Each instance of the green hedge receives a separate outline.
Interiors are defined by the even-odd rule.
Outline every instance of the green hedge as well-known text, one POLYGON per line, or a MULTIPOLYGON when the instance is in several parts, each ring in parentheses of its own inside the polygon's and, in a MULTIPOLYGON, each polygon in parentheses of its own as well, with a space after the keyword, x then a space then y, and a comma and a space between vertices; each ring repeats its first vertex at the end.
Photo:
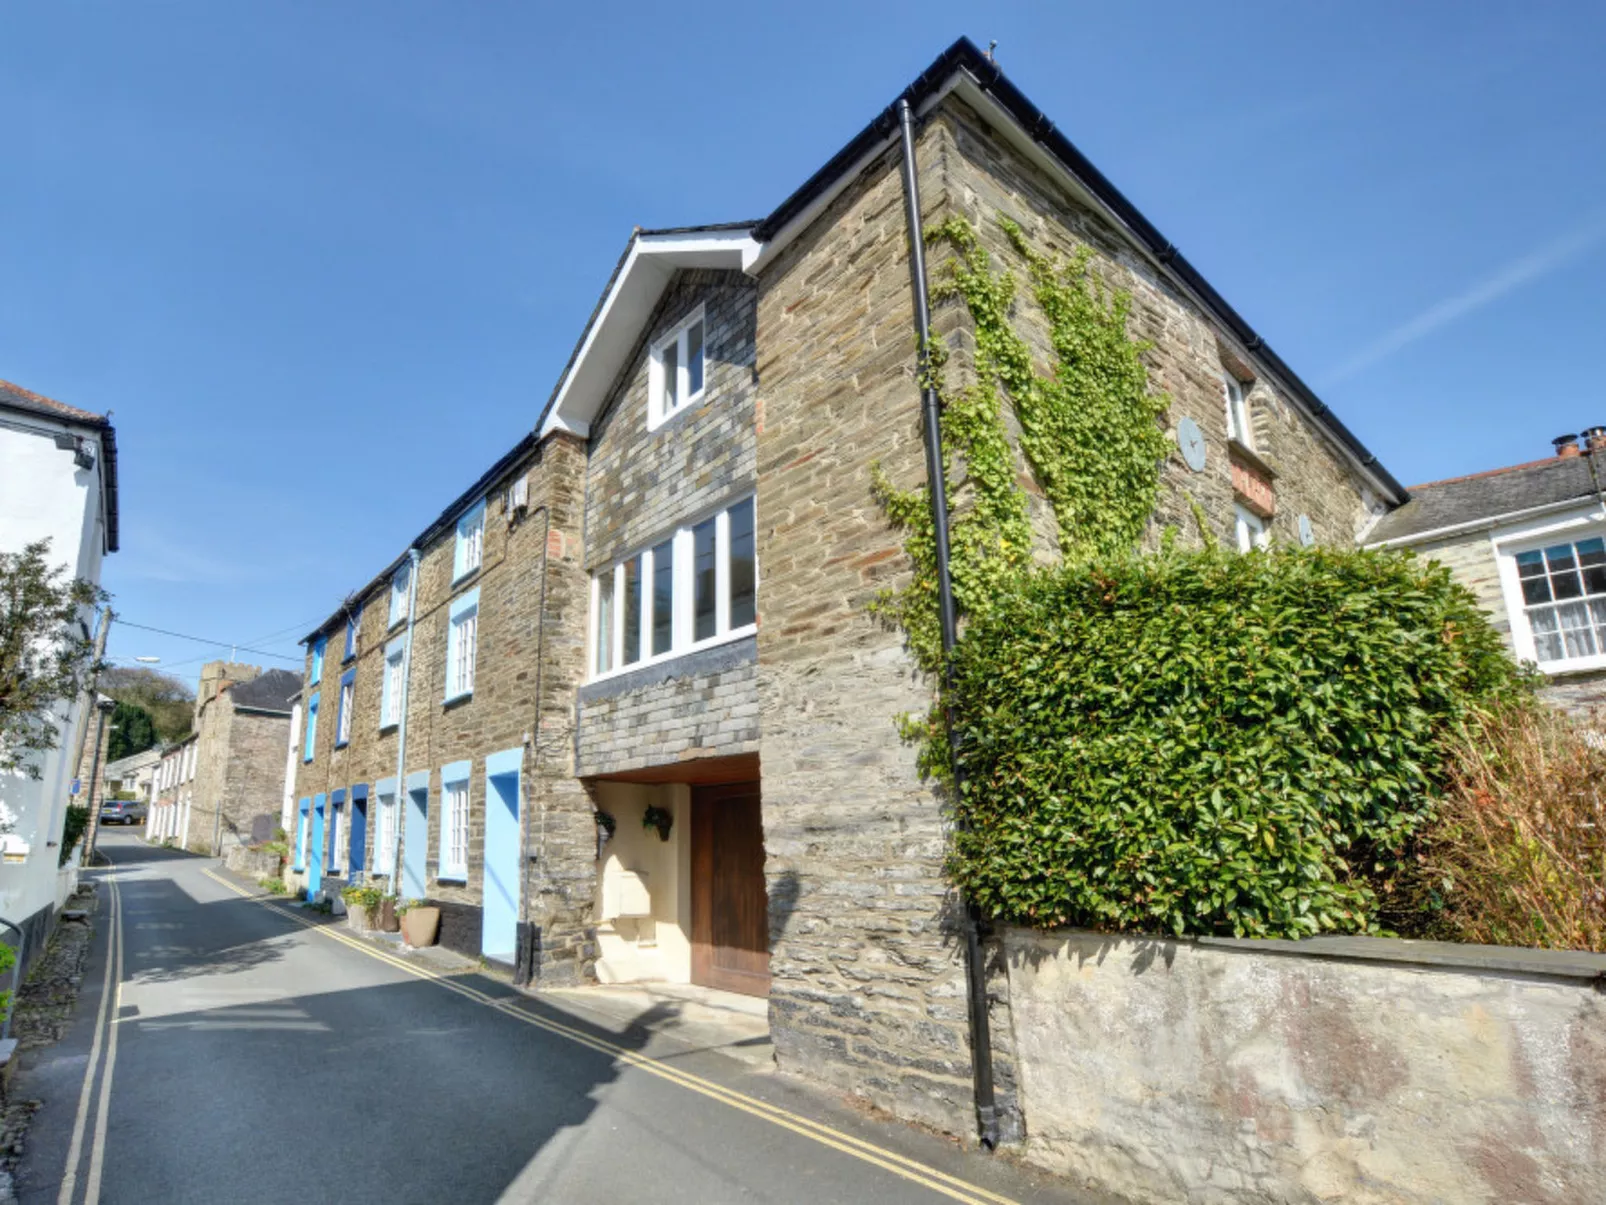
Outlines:
POLYGON ((957 649, 950 700, 965 783, 951 869, 975 903, 1000 920, 1027 925, 1287 937, 1376 930, 1377 892, 1428 815, 1442 776, 1446 732, 1469 709, 1525 694, 1528 686, 1472 598, 1442 567, 1401 554, 1338 550, 1289 550, 1251 554, 1168 550, 1162 554, 1035 572, 969 625, 957 649))

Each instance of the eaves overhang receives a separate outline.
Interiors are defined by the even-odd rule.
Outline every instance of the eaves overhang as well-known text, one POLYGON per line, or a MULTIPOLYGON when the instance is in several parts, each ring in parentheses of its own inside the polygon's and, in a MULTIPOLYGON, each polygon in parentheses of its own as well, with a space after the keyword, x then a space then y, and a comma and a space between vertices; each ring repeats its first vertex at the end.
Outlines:
POLYGON ((748 226, 634 233, 541 416, 537 429, 542 437, 559 430, 586 439, 645 324, 677 271, 691 269, 750 270, 761 249, 748 226))

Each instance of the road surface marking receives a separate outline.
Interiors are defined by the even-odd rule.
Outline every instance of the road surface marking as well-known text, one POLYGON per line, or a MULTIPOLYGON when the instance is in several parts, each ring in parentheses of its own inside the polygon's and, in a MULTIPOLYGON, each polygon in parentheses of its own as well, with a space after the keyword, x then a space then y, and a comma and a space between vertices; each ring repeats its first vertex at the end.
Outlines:
MULTIPOLYGON (((76 1188, 78 1164, 80 1160, 85 1130, 93 1097, 92 1093, 104 1038, 109 1028, 106 1020, 113 994, 113 973, 117 928, 115 916, 115 894, 107 905, 110 921, 107 931, 106 969, 103 981, 102 996, 98 1010, 87 1067, 76 1114, 63 1178, 57 1198, 58 1205, 70 1205, 76 1188)), ((104 879, 115 892, 116 874, 112 872, 104 879)))
MULTIPOLYGON (((114 1025, 108 1027, 110 1031, 107 1041, 105 1070, 101 1081, 99 1104, 91 1148, 90 1163, 84 1198, 85 1205, 99 1205, 110 1102, 120 1029, 114 1025)), ((121 1010, 124 950, 120 888, 114 880, 111 887, 113 910, 113 932, 115 937, 116 967, 114 982, 115 1001, 112 1016, 117 1016, 121 1010)))
POLYGON ((423 980, 427 980, 505 1015, 620 1060, 642 1070, 873 1165, 952 1198, 975 1205, 1016 1205, 1012 1200, 894 1152, 635 1051, 528 1012, 518 1006, 525 996, 495 997, 456 980, 454 976, 405 961, 362 940, 295 914, 272 898, 245 889, 205 867, 202 873, 239 895, 313 931, 423 980))

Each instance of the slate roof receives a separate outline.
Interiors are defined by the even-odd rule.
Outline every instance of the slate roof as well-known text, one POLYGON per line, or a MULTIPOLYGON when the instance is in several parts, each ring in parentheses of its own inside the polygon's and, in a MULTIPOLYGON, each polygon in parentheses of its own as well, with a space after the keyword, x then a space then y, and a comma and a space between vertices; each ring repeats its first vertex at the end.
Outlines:
MULTIPOLYGON (((1569 457, 1552 456, 1547 459, 1410 487, 1410 501, 1383 517, 1365 538, 1368 545, 1397 541, 1406 542, 1448 528, 1486 525, 1516 513, 1593 497, 1598 493, 1587 455, 1569 457)), ((1596 467, 1606 480, 1606 462, 1596 467)))
POLYGON ((252 681, 234 685, 229 688, 229 695, 236 707, 246 707, 258 710, 288 713, 292 710, 291 701, 301 690, 301 675, 282 669, 270 669, 252 681))

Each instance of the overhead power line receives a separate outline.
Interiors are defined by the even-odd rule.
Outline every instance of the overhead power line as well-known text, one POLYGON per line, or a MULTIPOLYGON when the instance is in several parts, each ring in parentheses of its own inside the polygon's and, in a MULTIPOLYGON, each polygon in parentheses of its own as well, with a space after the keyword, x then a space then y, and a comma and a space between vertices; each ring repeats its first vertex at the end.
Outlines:
POLYGON ((115 622, 122 626, 195 642, 219 648, 225 647, 261 656, 273 658, 299 664, 303 659, 243 645, 228 641, 218 641, 131 622, 119 618, 115 622))

